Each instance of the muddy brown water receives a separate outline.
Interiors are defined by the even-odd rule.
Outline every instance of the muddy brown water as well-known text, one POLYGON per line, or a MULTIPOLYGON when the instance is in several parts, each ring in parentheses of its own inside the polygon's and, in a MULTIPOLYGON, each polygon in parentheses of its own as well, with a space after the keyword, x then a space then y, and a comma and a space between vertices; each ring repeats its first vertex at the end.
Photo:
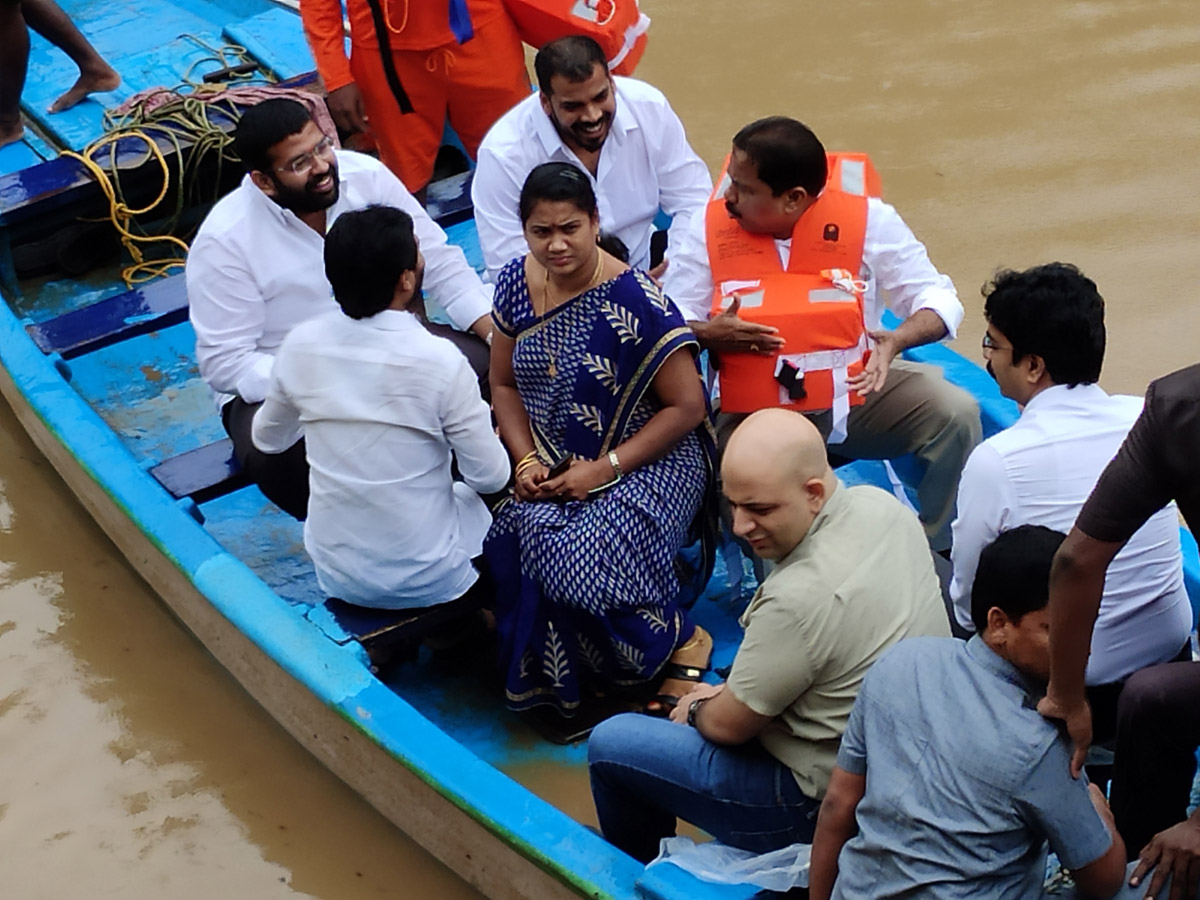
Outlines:
MULTIPOLYGON (((884 177, 885 193, 955 281, 968 312, 956 347, 974 358, 983 329, 978 288, 997 266, 1022 267, 1057 258, 1076 263, 1096 280, 1108 302, 1109 352, 1103 383, 1111 390, 1140 393, 1151 378, 1200 359, 1200 175, 1195 163, 1200 135, 1200 5, 1169 0, 1047 3, 1018 0, 799 3, 794 0, 642 0, 653 20, 652 43, 638 74, 664 90, 685 122, 695 148, 715 169, 739 125, 764 114, 787 113, 807 121, 831 148, 868 150, 884 177)), ((327 900, 391 897, 465 898, 477 895, 327 774, 257 708, 149 593, 66 490, 5 408, 0 408, 0 883, 13 900, 55 900, 84 892, 94 898, 318 897, 327 900)), ((559 772, 514 772, 581 819, 594 820, 583 781, 559 772)))

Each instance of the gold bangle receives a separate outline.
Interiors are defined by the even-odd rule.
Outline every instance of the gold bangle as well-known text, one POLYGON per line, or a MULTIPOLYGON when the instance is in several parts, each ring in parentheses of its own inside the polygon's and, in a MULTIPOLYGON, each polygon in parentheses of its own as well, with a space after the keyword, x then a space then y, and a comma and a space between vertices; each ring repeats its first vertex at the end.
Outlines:
POLYGON ((524 461, 516 466, 514 472, 514 477, 519 477, 526 472, 540 464, 540 460, 536 458, 524 461))

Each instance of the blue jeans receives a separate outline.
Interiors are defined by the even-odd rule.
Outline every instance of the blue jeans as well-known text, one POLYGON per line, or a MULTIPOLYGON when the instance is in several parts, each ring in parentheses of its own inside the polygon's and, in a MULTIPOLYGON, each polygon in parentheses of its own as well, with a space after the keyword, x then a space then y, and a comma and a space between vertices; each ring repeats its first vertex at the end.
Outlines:
POLYGON ((602 833, 608 841, 643 863, 657 857, 660 839, 675 835, 676 816, 696 825, 725 844, 750 851, 767 852, 798 842, 811 843, 820 802, 802 794, 789 768, 767 753, 756 740, 739 747, 722 747, 705 740, 694 728, 638 714, 623 714, 600 723, 589 737, 589 769, 592 791, 602 833))

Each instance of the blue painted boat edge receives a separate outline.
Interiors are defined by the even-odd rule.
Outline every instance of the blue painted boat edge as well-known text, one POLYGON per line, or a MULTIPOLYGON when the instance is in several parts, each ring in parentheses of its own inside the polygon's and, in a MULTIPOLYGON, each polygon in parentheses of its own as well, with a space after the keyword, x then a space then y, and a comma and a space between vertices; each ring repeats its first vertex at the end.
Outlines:
POLYGON ((30 409, 126 516, 196 587, 220 613, 289 674, 436 791, 541 868, 584 896, 599 898, 674 897, 726 900, 753 896, 750 887, 709 885, 681 872, 649 871, 461 746, 369 674, 350 649, 336 646, 293 610, 242 563, 226 551, 149 478, 108 427, 62 378, 51 360, 37 348, 6 304, 0 304, 0 361, 30 409), (578 866, 580 859, 591 860, 584 872, 578 866))

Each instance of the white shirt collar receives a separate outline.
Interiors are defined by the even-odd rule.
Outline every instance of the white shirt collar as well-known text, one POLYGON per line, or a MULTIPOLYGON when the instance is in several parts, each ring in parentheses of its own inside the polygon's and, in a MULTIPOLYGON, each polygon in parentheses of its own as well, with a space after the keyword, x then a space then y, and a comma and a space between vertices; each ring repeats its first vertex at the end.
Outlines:
POLYGON ((400 331, 422 327, 413 313, 407 310, 386 309, 374 315, 360 320, 364 324, 380 330, 391 331, 400 331))
POLYGON ((1025 406, 1023 415, 1035 410, 1040 412, 1067 407, 1084 406, 1101 402, 1109 396, 1097 383, 1073 386, 1055 384, 1034 396, 1025 406))

